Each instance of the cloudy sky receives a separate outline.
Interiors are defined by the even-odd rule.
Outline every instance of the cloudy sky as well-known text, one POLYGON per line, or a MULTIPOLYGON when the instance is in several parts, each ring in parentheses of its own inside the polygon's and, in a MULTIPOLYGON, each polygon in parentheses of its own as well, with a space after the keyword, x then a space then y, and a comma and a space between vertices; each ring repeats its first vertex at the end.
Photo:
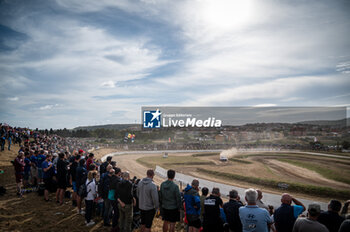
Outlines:
POLYGON ((154 105, 171 106, 350 106, 350 0, 302 0, 288 1, 266 0, 100 0, 58 0, 54 1, 14 0, 0 0, 0 121, 17 126, 28 126, 32 128, 72 128, 77 126, 116 123, 132 123, 141 121, 141 106, 154 105))

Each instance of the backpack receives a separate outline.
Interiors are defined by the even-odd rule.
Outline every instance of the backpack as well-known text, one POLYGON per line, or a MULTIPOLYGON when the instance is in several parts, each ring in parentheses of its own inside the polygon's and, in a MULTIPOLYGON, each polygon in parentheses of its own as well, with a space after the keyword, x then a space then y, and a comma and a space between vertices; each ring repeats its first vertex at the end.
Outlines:
POLYGON ((87 197, 87 194, 91 191, 87 191, 87 187, 92 181, 88 182, 87 184, 83 184, 79 187, 78 194, 81 198, 83 198, 87 197))

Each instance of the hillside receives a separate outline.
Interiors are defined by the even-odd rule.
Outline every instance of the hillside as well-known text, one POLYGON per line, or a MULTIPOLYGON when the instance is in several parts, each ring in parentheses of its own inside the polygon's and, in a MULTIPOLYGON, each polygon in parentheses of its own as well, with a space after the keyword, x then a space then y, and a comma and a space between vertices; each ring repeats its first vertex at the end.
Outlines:
POLYGON ((90 130, 88 131, 99 129, 119 130, 130 129, 135 130, 139 130, 141 129, 141 125, 139 124, 107 124, 105 125, 86 126, 80 126, 73 129, 74 130, 90 130))

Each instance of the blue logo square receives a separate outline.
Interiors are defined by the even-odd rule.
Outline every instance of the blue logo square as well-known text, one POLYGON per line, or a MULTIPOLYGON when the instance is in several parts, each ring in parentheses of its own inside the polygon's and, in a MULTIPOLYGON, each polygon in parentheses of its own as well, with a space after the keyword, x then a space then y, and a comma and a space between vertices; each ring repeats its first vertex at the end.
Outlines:
POLYGON ((156 111, 144 111, 143 114, 143 128, 160 128, 161 126, 161 113, 158 108, 156 111))

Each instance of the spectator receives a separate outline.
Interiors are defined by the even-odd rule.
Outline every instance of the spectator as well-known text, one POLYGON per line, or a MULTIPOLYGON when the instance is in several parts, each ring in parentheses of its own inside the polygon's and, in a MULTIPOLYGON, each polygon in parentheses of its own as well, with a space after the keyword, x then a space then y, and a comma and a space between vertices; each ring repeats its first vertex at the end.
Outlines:
POLYGON ((93 153, 89 153, 88 160, 87 158, 86 165, 86 169, 89 170, 90 170, 90 165, 94 163, 94 154, 93 153))
POLYGON ((42 164, 43 175, 43 179, 45 186, 44 197, 45 201, 49 201, 49 191, 53 190, 52 189, 53 182, 52 179, 54 175, 54 169, 52 161, 51 163, 51 158, 52 158, 50 154, 49 153, 46 157, 46 159, 42 164))
POLYGON ((111 177, 115 175, 115 171, 110 164, 108 167, 107 165, 107 172, 102 175, 100 179, 100 182, 99 191, 101 195, 99 195, 103 198, 104 202, 104 217, 103 215, 104 221, 104 226, 110 226, 110 220, 112 209, 112 207, 109 199, 108 198, 108 194, 109 190, 110 182, 111 177))
POLYGON ((260 208, 256 205, 256 203, 258 195, 257 191, 253 189, 247 189, 245 192, 245 201, 246 199, 248 205, 239 208, 239 214, 243 229, 243 232, 253 232, 251 231, 260 232, 268 232, 268 226, 272 224, 272 221, 268 212, 266 209, 260 208))
POLYGON ((203 217, 205 209, 204 204, 205 199, 206 199, 209 192, 209 189, 207 187, 203 187, 201 191, 202 191, 202 193, 200 197, 200 208, 201 210, 200 215, 200 219, 202 223, 203 221, 203 217))
POLYGON ((57 165, 59 158, 57 153, 53 153, 52 156, 52 160, 53 158, 52 162, 55 168, 57 168, 57 165))
POLYGON ((24 161, 24 152, 21 151, 16 158, 13 163, 15 171, 16 182, 17 186, 17 195, 21 197, 22 197, 22 190, 21 190, 23 178, 25 164, 24 161))
POLYGON ((118 200, 119 206, 118 204, 119 212, 119 217, 120 231, 123 232, 131 232, 132 219, 133 213, 133 205, 136 204, 136 200, 133 198, 132 191, 132 184, 130 181, 130 176, 128 172, 124 172, 123 174, 122 172, 122 182, 118 183, 116 195, 118 196, 118 200))
POLYGON ((198 193, 199 189, 199 181, 195 179, 192 182, 191 186, 189 185, 188 184, 184 190, 185 191, 184 196, 186 211, 186 216, 188 223, 189 228, 189 232, 198 232, 201 227, 200 214, 200 198, 198 193))
POLYGON ((205 232, 209 232, 213 231, 222 232, 223 230, 223 222, 220 217, 220 209, 223 205, 223 201, 220 197, 220 192, 219 188, 213 188, 211 195, 205 199, 204 204, 205 209, 203 219, 203 231, 205 232))
POLYGON ((270 205, 268 205, 268 211, 270 215, 270 217, 272 221, 273 224, 270 226, 270 232, 276 232, 276 227, 275 229, 273 214, 274 216, 274 206, 270 205))
POLYGON ((261 199, 263 198, 262 191, 258 189, 256 191, 258 192, 258 196, 257 205, 261 208, 266 208, 264 209, 269 210, 268 206, 264 203, 263 202, 261 199))
POLYGON ((38 168, 37 157, 37 153, 36 153, 32 150, 30 151, 31 157, 30 155, 31 167, 31 182, 33 186, 35 186, 39 183, 38 180, 38 168))
POLYGON ((141 212, 141 231, 144 232, 151 231, 151 230, 153 219, 157 209, 159 208, 159 200, 158 196, 157 187, 153 182, 154 175, 154 171, 151 169, 147 171, 147 177, 142 179, 139 183, 138 186, 137 191, 137 195, 139 199, 139 208, 141 212))
POLYGON ((178 185, 174 183, 175 171, 170 169, 167 173, 168 180, 165 181, 161 184, 159 193, 160 207, 161 212, 163 220, 164 220, 163 225, 163 232, 168 232, 166 231, 175 232, 175 223, 180 221, 180 216, 181 200, 180 191, 178 185))
POLYGON ((43 174, 42 163, 46 160, 46 156, 43 154, 45 154, 44 150, 40 150, 40 152, 38 156, 37 157, 37 161, 38 173, 38 177, 40 184, 43 180, 43 174))
POLYGON ((276 209, 274 215, 274 219, 275 225, 277 232, 291 232, 293 229, 294 224, 296 220, 301 213, 305 211, 305 207, 301 202, 294 198, 290 195, 286 193, 284 193, 281 198, 282 203, 280 207, 276 209), (296 203, 294 204, 296 205, 291 206, 292 202, 296 203))
POLYGON ((107 170, 107 166, 110 165, 110 164, 112 160, 112 156, 108 156, 106 159, 106 161, 101 164, 100 167, 100 176, 102 176, 107 170))
POLYGON ((76 170, 76 184, 78 192, 77 197, 77 212, 82 215, 85 214, 85 211, 81 209, 82 198, 79 194, 80 185, 85 184, 87 176, 87 171, 85 168, 85 159, 80 159, 79 164, 79 165, 76 170))
POLYGON ((6 131, 4 127, 1 127, 0 139, 1 151, 4 151, 5 144, 6 138, 6 131))
POLYGON ((317 220, 328 228, 329 232, 338 232, 340 226, 345 219, 341 216, 339 214, 340 211, 342 206, 341 202, 337 200, 331 200, 328 205, 328 211, 326 212, 322 212, 319 216, 317 220))
POLYGON ((121 177, 121 169, 119 168, 115 168, 115 175, 112 176, 110 180, 109 193, 108 197, 110 201, 111 205, 113 209, 112 226, 113 227, 112 230, 116 230, 117 231, 119 230, 118 226, 119 214, 118 203, 116 194, 118 185, 121 180, 120 175, 121 177))
POLYGON ((7 134, 8 146, 8 150, 10 151, 11 150, 12 138, 12 132, 10 129, 7 134))
POLYGON ((70 178, 72 185, 73 192, 72 197, 72 204, 73 206, 77 206, 77 192, 78 192, 76 180, 76 174, 77 168, 79 164, 80 158, 81 158, 79 154, 78 153, 75 157, 74 155, 74 160, 71 164, 70 167, 70 178))
POLYGON ((28 152, 25 153, 24 164, 25 162, 23 182, 24 187, 28 187, 29 185, 29 181, 31 170, 31 168, 30 153, 28 152))
POLYGON ((95 224, 95 222, 91 220, 92 216, 93 206, 93 202, 97 195, 96 188, 96 183, 95 179, 97 175, 97 172, 95 171, 90 171, 88 174, 87 179, 85 184, 86 184, 87 195, 85 199, 86 211, 85 216, 86 222, 86 226, 90 226, 95 224))
POLYGON ((241 232, 242 230, 242 224, 240 220, 239 213, 239 208, 243 206, 243 205, 239 200, 239 196, 237 191, 235 190, 231 190, 229 193, 229 202, 225 203, 223 206, 224 211, 226 215, 227 220, 229 225, 230 232, 241 232))
POLYGON ((350 219, 347 219, 343 221, 339 229, 339 232, 349 232, 350 230, 350 219))
POLYGON ((320 205, 318 204, 310 204, 308 207, 308 214, 307 218, 298 218, 295 223, 293 228, 293 232, 328 232, 328 229, 322 224, 317 221, 317 219, 320 214, 320 205))
POLYGON ((350 203, 350 200, 347 200, 344 204, 340 214, 342 216, 345 218, 347 214, 350 203))
POLYGON ((56 194, 56 202, 60 204, 61 206, 63 203, 63 199, 67 186, 67 173, 68 169, 67 168, 67 164, 65 160, 65 155, 64 153, 60 153, 59 155, 59 159, 57 162, 57 186, 58 186, 56 194))

